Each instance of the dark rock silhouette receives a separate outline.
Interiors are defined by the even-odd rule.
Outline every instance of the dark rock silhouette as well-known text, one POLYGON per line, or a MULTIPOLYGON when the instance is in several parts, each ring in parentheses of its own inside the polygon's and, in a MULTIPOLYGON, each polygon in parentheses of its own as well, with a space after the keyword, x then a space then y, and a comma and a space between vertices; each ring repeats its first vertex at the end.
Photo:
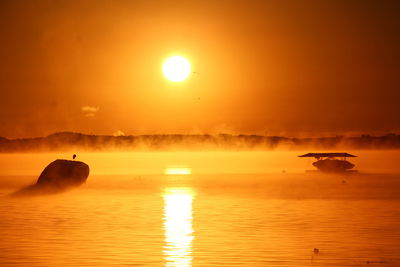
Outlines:
POLYGON ((57 159, 48 165, 42 172, 38 179, 36 184, 29 186, 18 191, 13 194, 16 195, 25 195, 46 194, 59 193, 71 188, 76 187, 82 184, 86 181, 89 174, 89 166, 83 162, 77 161, 65 160, 57 159))

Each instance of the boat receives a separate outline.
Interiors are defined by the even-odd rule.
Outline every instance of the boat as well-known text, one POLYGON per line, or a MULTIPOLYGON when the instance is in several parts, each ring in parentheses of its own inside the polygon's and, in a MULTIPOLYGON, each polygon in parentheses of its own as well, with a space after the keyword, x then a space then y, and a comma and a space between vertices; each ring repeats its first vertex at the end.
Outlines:
POLYGON ((313 157, 318 160, 312 163, 312 165, 316 167, 319 171, 324 172, 344 172, 353 171, 355 170, 350 170, 356 166, 352 163, 346 160, 349 157, 356 157, 358 156, 347 153, 344 153, 340 152, 341 153, 308 153, 297 157, 313 157))

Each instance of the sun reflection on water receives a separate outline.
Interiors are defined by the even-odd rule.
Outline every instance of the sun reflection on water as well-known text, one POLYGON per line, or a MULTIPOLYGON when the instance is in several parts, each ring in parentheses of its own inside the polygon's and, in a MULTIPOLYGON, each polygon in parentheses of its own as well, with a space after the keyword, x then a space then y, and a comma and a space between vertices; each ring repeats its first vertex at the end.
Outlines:
POLYGON ((192 203, 194 194, 191 188, 167 188, 165 191, 163 196, 164 200, 164 218, 165 240, 164 254, 166 261, 166 266, 170 267, 175 266, 192 266, 192 242, 193 238, 192 217, 192 203))
POLYGON ((191 168, 178 166, 168 166, 165 170, 165 175, 190 175, 191 173, 191 168))

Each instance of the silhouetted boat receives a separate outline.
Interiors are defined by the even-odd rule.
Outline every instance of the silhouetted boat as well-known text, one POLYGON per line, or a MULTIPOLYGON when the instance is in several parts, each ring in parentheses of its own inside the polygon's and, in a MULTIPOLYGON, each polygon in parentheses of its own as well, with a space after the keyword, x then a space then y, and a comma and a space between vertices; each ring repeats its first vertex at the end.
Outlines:
POLYGON ((318 160, 317 161, 312 163, 318 170, 325 172, 341 172, 350 171, 355 165, 345 159, 348 157, 357 157, 357 156, 347 153, 308 153, 306 154, 298 156, 301 157, 313 157, 318 160))

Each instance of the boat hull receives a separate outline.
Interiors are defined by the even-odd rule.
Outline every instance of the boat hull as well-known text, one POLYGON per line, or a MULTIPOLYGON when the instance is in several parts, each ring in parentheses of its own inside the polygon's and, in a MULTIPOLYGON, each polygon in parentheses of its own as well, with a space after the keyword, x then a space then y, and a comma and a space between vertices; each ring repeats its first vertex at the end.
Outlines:
POLYGON ((319 170, 325 172, 342 172, 347 171, 353 168, 355 165, 345 160, 329 159, 325 159, 323 160, 319 160, 313 163, 313 167, 314 166, 319 170))

